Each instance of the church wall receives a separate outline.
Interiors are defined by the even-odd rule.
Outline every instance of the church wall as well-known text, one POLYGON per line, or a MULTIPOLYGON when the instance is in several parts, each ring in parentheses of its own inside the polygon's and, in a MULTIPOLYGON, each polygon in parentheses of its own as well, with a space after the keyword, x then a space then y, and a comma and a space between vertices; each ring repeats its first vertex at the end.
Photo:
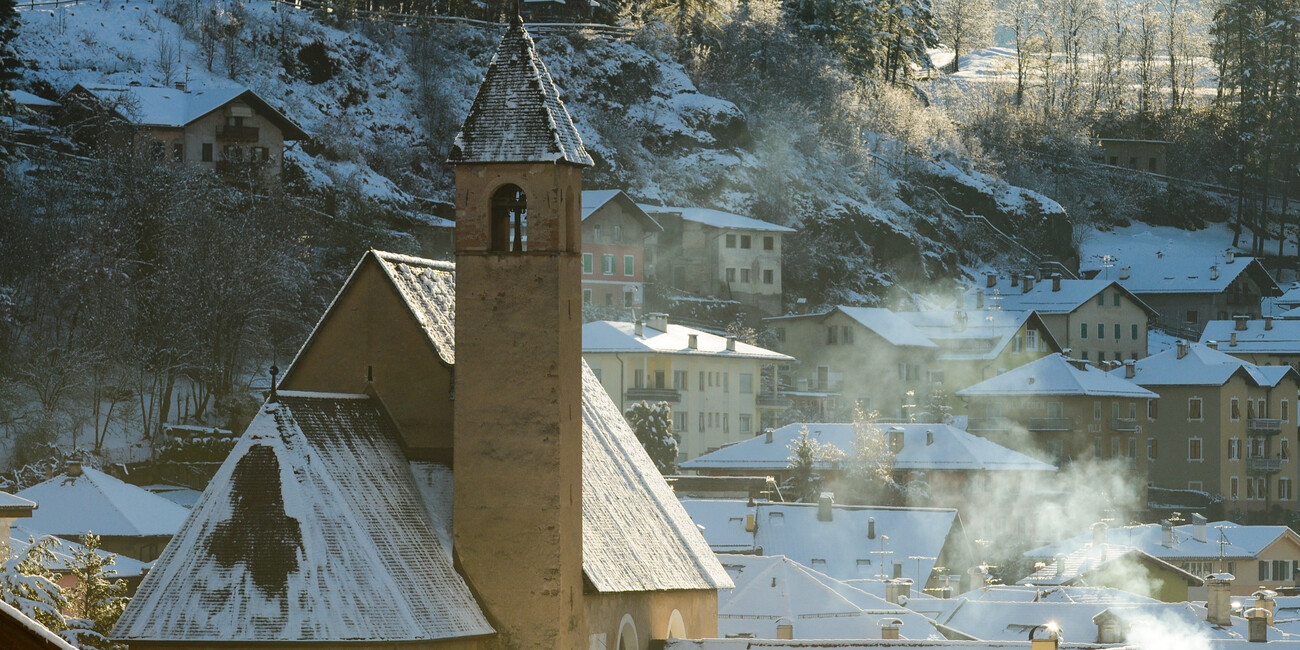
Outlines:
POLYGON ((587 593, 584 599, 590 649, 622 650, 617 644, 625 615, 630 617, 637 634, 636 650, 644 650, 652 639, 666 639, 673 611, 679 612, 685 629, 683 638, 715 638, 717 634, 717 592, 712 590, 680 590, 674 591, 615 593, 587 593), (604 646, 598 645, 600 635, 604 635, 604 646))

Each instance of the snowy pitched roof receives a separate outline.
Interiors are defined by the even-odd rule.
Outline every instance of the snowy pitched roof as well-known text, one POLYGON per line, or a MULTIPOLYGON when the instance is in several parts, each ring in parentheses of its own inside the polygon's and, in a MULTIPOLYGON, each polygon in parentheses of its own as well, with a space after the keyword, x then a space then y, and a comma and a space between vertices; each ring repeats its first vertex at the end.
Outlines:
MULTIPOLYGON (((893 458, 894 466, 900 470, 1053 471, 1056 467, 962 430, 943 424, 890 424, 877 426, 885 433, 896 431, 903 433, 902 447, 893 458)), ((845 452, 850 452, 854 445, 854 425, 849 423, 797 423, 784 426, 772 432, 771 442, 764 436, 753 437, 684 462, 681 468, 692 470, 742 470, 760 472, 786 471, 791 446, 806 427, 810 437, 824 445, 830 444, 845 452)), ((821 461, 823 470, 831 468, 829 461, 821 461)))
POLYGON ((17 608, 0 600, 0 634, 4 636, 8 642, 22 648, 40 648, 44 650, 79 650, 77 646, 72 645, 17 608))
MULTIPOLYGON (((1206 524, 1205 541, 1196 539, 1194 524, 1175 526, 1172 545, 1164 546, 1161 525, 1157 523, 1111 528, 1107 530, 1106 543, 1137 548, 1150 555, 1169 562, 1193 560, 1216 560, 1222 557, 1229 560, 1251 560, 1263 550, 1283 537, 1289 537, 1300 544, 1300 537, 1284 526, 1241 525, 1228 521, 1217 521, 1206 524)), ((1069 554, 1092 543, 1094 533, 1086 532, 1054 544, 1025 551, 1025 557, 1051 561, 1057 554, 1069 554)))
POLYGON ((1041 314, 1067 314, 1095 298, 1100 293, 1113 288, 1125 294, 1127 298, 1152 315, 1157 313, 1121 283, 1104 279, 1078 280, 1062 278, 1059 291, 1053 291, 1053 280, 1036 281, 1028 292, 1024 291, 1023 279, 1018 286, 1012 286, 1010 278, 1000 278, 993 287, 981 285, 967 292, 963 298, 965 307, 974 310, 970 318, 975 319, 976 306, 974 294, 981 291, 984 295, 984 308, 990 310, 1019 311, 1035 311, 1041 314))
POLYGON ((402 296, 411 313, 422 328, 443 362, 450 365, 455 363, 454 337, 455 327, 455 265, 450 263, 379 251, 371 251, 402 296))
MULTIPOLYGON (((1178 355, 1178 349, 1167 350, 1137 361, 1134 378, 1130 381, 1143 386, 1176 385, 1192 385, 1221 386, 1234 375, 1241 374, 1251 383, 1258 386, 1275 386, 1286 376, 1300 377, 1289 367, 1257 366, 1233 356, 1198 343, 1187 344, 1187 353, 1180 359, 1178 355)), ((1122 377, 1125 369, 1115 369, 1111 374, 1122 377)))
POLYGON ((1264 296, 1280 296, 1284 293, 1258 259, 1250 257, 1221 258, 1217 255, 1209 258, 1196 255, 1163 255, 1157 254, 1122 260, 1118 263, 1119 269, 1109 268, 1106 273, 1135 294, 1222 293, 1231 283, 1244 273, 1248 273, 1259 284, 1264 296))
POLYGON ((1051 602, 1112 604, 1119 603, 1155 603, 1162 602, 1157 599, 1109 587, 1074 585, 1066 585, 1045 587, 1041 585, 988 585, 981 587, 977 587, 959 596, 968 600, 986 600, 1004 602, 1051 602))
MULTIPOLYGON (((114 564, 104 572, 109 579, 126 578, 141 578, 151 565, 126 556, 101 550, 96 553, 102 557, 115 556, 114 564)), ((44 567, 58 573, 66 573, 73 562, 75 552, 84 548, 79 542, 57 538, 51 550, 53 561, 42 564, 44 567)), ((9 543, 11 552, 15 555, 22 555, 37 541, 51 535, 33 530, 23 525, 13 525, 11 529, 9 543)))
POLYGON ((955 509, 834 506, 832 521, 819 520, 817 504, 757 502, 753 506, 742 500, 684 499, 682 504, 716 552, 753 553, 760 549, 766 555, 782 555, 838 580, 893 576, 895 562, 900 564, 902 575, 920 586, 927 581, 954 528, 960 526, 955 509), (756 531, 745 532, 746 515, 755 515, 756 531), (867 536, 873 519, 875 537, 867 536), (913 560, 908 557, 923 556, 931 559, 913 560))
POLYGON ((7 517, 30 517, 33 511, 37 508, 37 504, 33 501, 4 492, 0 490, 0 516, 7 517))
POLYGON ((761 231, 776 232, 796 232, 794 229, 749 217, 714 209, 694 207, 657 206, 645 204, 639 204, 641 208, 651 215, 660 214, 675 214, 685 220, 720 229, 761 231))
POLYGON ((367 397, 281 392, 278 403, 265 404, 212 480, 184 526, 156 562, 114 630, 114 637, 125 641, 155 639, 186 641, 370 641, 433 640, 485 635, 493 631, 463 580, 454 570, 401 449, 397 430, 375 401, 367 397))
POLYGON ((134 125, 155 127, 182 128, 236 100, 246 102, 281 129, 285 140, 300 140, 309 137, 303 130, 250 89, 237 86, 188 91, 165 87, 79 84, 70 93, 80 89, 111 108, 123 118, 134 125))
POLYGON ((584 221, 602 207, 612 202, 619 203, 649 231, 663 231, 662 226, 621 190, 585 190, 581 193, 582 217, 584 221))
POLYGON ((17 105, 40 109, 56 108, 60 105, 58 102, 52 101, 24 91, 15 89, 7 91, 10 97, 17 105))
POLYGON ((582 332, 584 354, 591 353, 648 353, 713 356, 723 358, 745 358, 787 361, 793 361, 792 357, 738 341, 735 342, 735 350, 727 350, 727 337, 722 336, 679 325, 667 324, 667 331, 661 331, 645 325, 641 336, 635 335, 635 323, 612 321, 595 321, 584 324, 582 332), (696 336, 697 346, 693 348, 689 346, 691 334, 696 336))
POLYGON ((618 592, 675 589, 715 589, 732 587, 731 581, 705 541, 593 372, 583 363, 583 564, 586 577, 600 592, 618 592))
POLYGON ((788 320, 812 319, 822 321, 837 313, 841 313, 879 336, 892 345, 899 346, 930 348, 939 347, 924 332, 907 319, 886 308, 871 308, 844 306, 840 305, 822 313, 802 315, 790 315, 765 318, 764 321, 777 322, 788 320))
POLYGON ((1201 344, 1217 341, 1220 351, 1230 354, 1300 354, 1300 320, 1290 320, 1274 319, 1266 326, 1266 320, 1246 320, 1246 328, 1240 331, 1236 329, 1236 323, 1231 320, 1219 320, 1207 322, 1200 339, 1201 344), (1236 343, 1232 343, 1234 334, 1236 343))
POLYGON ((1050 351, 1060 347, 1035 311, 975 310, 933 310, 920 312, 896 312, 897 316, 908 322, 938 346, 941 351, 937 356, 938 360, 947 361, 990 360, 999 356, 1027 323, 1034 325, 1050 351))
POLYGON ((79 476, 64 474, 19 492, 17 496, 36 502, 39 506, 25 525, 31 529, 58 536, 76 538, 89 532, 102 536, 123 537, 173 536, 189 514, 186 509, 141 488, 124 482, 93 468, 84 467, 79 476))
POLYGON ((1141 399, 1157 399, 1157 394, 1123 378, 1123 369, 1116 375, 1079 361, 1071 360, 1058 353, 1054 353, 980 382, 956 392, 961 397, 1016 396, 1042 396, 1047 395, 1121 397, 1141 399))
POLYGON ((879 622, 884 619, 896 619, 902 622, 900 637, 906 639, 939 639, 943 638, 931 621, 922 616, 783 557, 724 555, 719 558, 735 583, 735 589, 720 592, 718 604, 718 635, 723 637, 747 634, 760 638, 776 638, 776 626, 780 620, 799 621, 799 638, 834 639, 857 639, 878 637, 880 633, 879 622))
POLYGON ((485 74, 469 113, 456 137, 448 159, 449 163, 526 162, 563 162, 590 167, 593 163, 546 67, 536 53, 533 40, 517 16, 503 35, 485 74))
MULTIPOLYGON (((1114 544, 1100 544, 1081 547, 1049 563, 1041 569, 1019 580, 1017 584, 1048 586, 1076 584, 1089 574, 1111 565, 1117 565, 1127 572, 1142 571, 1141 565, 1157 566, 1166 571, 1180 575, 1189 585, 1203 585, 1204 580, 1178 567, 1134 547, 1114 544)), ((1146 587, 1145 581, 1139 581, 1139 585, 1146 587)))

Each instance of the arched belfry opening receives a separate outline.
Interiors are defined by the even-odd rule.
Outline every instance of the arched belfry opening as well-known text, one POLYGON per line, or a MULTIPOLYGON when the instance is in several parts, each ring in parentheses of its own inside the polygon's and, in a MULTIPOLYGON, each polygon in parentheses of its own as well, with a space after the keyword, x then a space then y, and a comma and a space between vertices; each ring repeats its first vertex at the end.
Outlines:
POLYGON ((527 221, 527 196, 521 188, 511 183, 497 189, 492 196, 490 219, 490 250, 502 252, 521 252, 526 250, 525 230, 527 221))

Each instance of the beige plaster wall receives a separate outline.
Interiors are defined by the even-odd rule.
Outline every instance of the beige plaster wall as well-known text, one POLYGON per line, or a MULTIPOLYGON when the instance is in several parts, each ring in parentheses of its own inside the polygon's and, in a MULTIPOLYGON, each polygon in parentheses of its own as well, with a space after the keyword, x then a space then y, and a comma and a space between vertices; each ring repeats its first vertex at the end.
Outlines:
POLYGON ((635 626, 638 650, 644 650, 652 639, 666 639, 673 611, 680 612, 685 629, 685 638, 713 638, 717 636, 717 592, 710 590, 681 590, 671 591, 628 593, 588 593, 585 597, 588 643, 581 648, 601 647, 592 643, 603 634, 606 650, 619 650, 619 633, 627 615, 635 626))
POLYGON ((1116 360, 1117 353, 1122 360, 1147 357, 1147 345, 1148 313, 1127 295, 1115 288, 1109 288, 1101 292, 1104 296, 1104 305, 1098 305, 1096 296, 1068 314, 1049 314, 1040 316, 1060 345, 1071 350, 1070 357, 1081 358, 1087 352, 1087 360, 1096 363, 1104 353, 1105 360, 1116 360), (1088 324, 1087 337, 1081 336, 1080 323, 1088 324), (1104 325, 1104 337, 1097 338, 1097 324, 1104 325), (1114 326, 1119 323, 1121 331, 1118 341, 1114 336, 1114 326), (1120 306, 1114 306, 1114 296, 1118 292, 1120 296, 1120 306), (1132 325, 1137 325, 1137 339, 1132 336, 1132 325))

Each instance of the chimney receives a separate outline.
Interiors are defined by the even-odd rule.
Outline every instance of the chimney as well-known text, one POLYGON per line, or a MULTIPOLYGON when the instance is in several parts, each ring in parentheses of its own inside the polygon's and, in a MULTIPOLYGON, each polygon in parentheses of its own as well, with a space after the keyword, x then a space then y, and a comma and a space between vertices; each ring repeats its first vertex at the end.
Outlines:
POLYGON ((1130 359, 1124 361, 1125 375, 1125 379, 1134 379, 1136 372, 1136 360, 1130 359))
POLYGON ((688 348, 693 349, 698 349, 698 334, 688 334, 688 348))
POLYGON ((1268 331, 1273 329, 1273 317, 1270 315, 1263 316, 1264 326, 1264 330, 1268 331))
POLYGON ((1061 281, 1062 277, 1060 273, 1054 273, 1051 275, 1052 287, 1052 292, 1059 292, 1061 289, 1061 281))
MULTIPOLYGON (((1188 355, 1189 348, 1188 343, 1181 340, 1177 342, 1176 351, 1177 359, 1181 359, 1188 355)), ((1234 346, 1235 344, 1235 334, 1234 336, 1234 346)))
POLYGON ((1174 531, 1172 522, 1167 519, 1160 521, 1162 537, 1161 540, 1161 545, 1166 548, 1173 548, 1174 544, 1174 531))
POLYGON ((1219 350, 1219 345, 1218 341, 1212 340, 1205 343, 1206 347, 1213 350, 1219 350))
POLYGON ((886 593, 886 599, 889 603, 900 606, 905 605, 910 596, 912 580, 907 578, 892 578, 885 581, 886 593))
POLYGON ((1119 274, 1119 280, 1128 280, 1131 276, 1131 267, 1121 267, 1119 274))
POLYGON ((1234 325, 1234 331, 1245 331, 1248 329, 1249 317, 1248 315, 1233 315, 1234 325))
POLYGON ((1233 264, 1235 261, 1235 252, 1230 250, 1226 254, 1226 264, 1233 264))
POLYGON ((986 288, 994 288, 997 283, 997 276, 994 272, 990 272, 986 274, 986 288))
POLYGON ((1092 525, 1093 541, 1094 546, 1099 546, 1107 543, 1108 539, 1107 536, 1108 526, 1105 522, 1099 521, 1092 525))
POLYGON ((65 474, 70 477, 79 477, 83 475, 82 463, 79 461, 68 461, 65 471, 65 474))
POLYGON ((1026 293, 1030 292, 1033 288, 1034 282, 1034 276, 1030 274, 1026 274, 1023 279, 1023 292, 1026 293))
POLYGON ((1088 367, 1088 362, 1084 360, 1080 359, 1068 359, 1067 361, 1073 366, 1077 369, 1081 371, 1087 371, 1088 367))
POLYGON ((645 315, 645 324, 652 329, 653 329, 663 332, 667 332, 668 320, 668 315, 665 313, 649 313, 645 315))
POLYGON ((764 432, 765 440, 765 444, 771 444, 773 441, 773 430, 770 428, 766 428, 764 432))
POLYGON ((881 639, 886 640, 900 640, 900 629, 903 624, 902 620, 895 618, 879 619, 878 624, 881 629, 881 639))
POLYGON ((833 521, 833 493, 827 492, 823 492, 819 495, 818 504, 818 510, 817 517, 818 521, 823 521, 828 522, 833 521))
POLYGON ((808 302, 806 298, 799 298, 795 300, 795 313, 802 315, 807 313, 808 307, 808 302))
POLYGON ((1214 281, 1218 279, 1219 275, 1219 270, 1216 264, 1210 267, 1210 280, 1214 281))
POLYGON ((1274 625, 1274 619, 1277 593, 1271 590, 1265 589, 1261 589, 1251 594, 1255 601, 1253 609, 1261 610, 1268 626, 1274 625))
POLYGON ((726 337, 726 350, 733 352, 736 350, 736 339, 733 337, 726 337))
POLYGON ((1206 530, 1207 520, 1205 516, 1199 513, 1192 513, 1193 531, 1192 537, 1196 542, 1207 543, 1206 530))
POLYGON ((1243 614, 1248 620, 1248 641, 1252 643, 1267 643, 1268 637, 1269 618, 1267 612, 1257 607, 1246 610, 1243 614))
POLYGON ((1213 625, 1231 626, 1231 585, 1235 578, 1231 573, 1215 573, 1206 577, 1207 593, 1207 621, 1213 625))
POLYGON ((177 81, 173 84, 175 89, 179 91, 186 92, 187 90, 187 85, 185 81, 177 81))
POLYGON ((975 306, 977 310, 982 310, 985 306, 985 294, 981 291, 977 291, 975 296, 976 302, 975 306))
POLYGON ((1062 640, 1062 636, 1060 628, 1054 623, 1048 623, 1043 625, 1039 625, 1031 629, 1029 634, 1030 646, 1031 650, 1057 650, 1062 640))
POLYGON ((1229 347, 1236 347, 1238 344, 1238 336, 1235 331, 1230 333, 1230 338, 1229 347))
POLYGON ((1011 287, 1019 287, 1019 282, 1020 276, 1013 273, 1010 277, 1011 277, 1011 287))
POLYGON ((868 518, 868 527, 867 538, 874 540, 876 537, 876 523, 874 517, 868 518))
POLYGON ((933 430, 926 430, 926 446, 930 446, 933 445, 934 439, 934 434, 933 430))
POLYGON ((639 319, 635 322, 634 329, 635 336, 640 337, 644 337, 644 321, 639 319))

